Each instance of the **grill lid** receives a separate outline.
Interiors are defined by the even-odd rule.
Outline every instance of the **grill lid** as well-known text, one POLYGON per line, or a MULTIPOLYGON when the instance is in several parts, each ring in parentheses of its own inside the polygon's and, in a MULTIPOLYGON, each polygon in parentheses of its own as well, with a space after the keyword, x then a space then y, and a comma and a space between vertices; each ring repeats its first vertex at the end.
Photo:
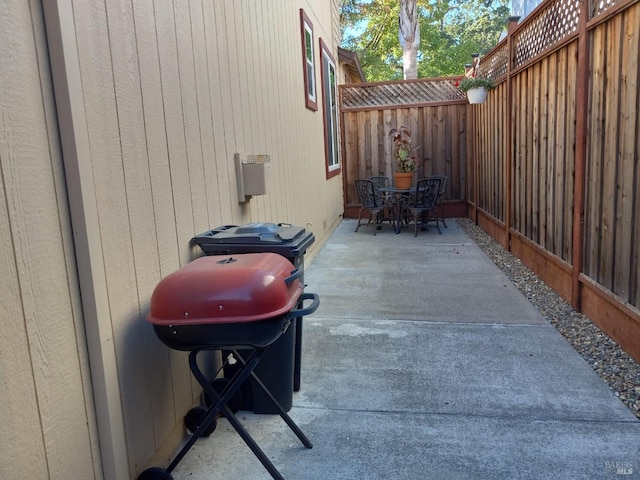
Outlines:
POLYGON ((289 260, 277 253, 251 253, 228 256, 217 255, 201 257, 172 273, 159 282, 152 295, 150 309, 147 320, 157 325, 193 325, 217 323, 235 323, 262 320, 283 315, 294 308, 302 292, 298 277, 302 274, 289 260))

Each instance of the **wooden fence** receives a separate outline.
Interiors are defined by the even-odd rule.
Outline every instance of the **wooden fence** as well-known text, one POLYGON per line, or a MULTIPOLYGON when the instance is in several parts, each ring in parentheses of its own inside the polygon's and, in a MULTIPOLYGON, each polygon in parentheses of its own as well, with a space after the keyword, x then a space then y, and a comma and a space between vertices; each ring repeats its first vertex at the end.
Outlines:
POLYGON ((355 178, 391 173, 391 147, 387 137, 388 130, 403 123, 413 131, 423 159, 422 174, 443 173, 450 177, 449 199, 467 205, 469 216, 537 273, 577 309, 582 311, 640 362, 640 104, 639 85, 640 5, 638 0, 547 0, 521 22, 510 18, 507 37, 480 61, 480 74, 495 79, 497 86, 484 105, 469 105, 452 90, 452 78, 341 87, 345 200, 345 215, 349 215, 358 202, 352 187, 355 178))
POLYGON ((390 140, 387 133, 393 128, 406 125, 412 133, 412 145, 419 147, 417 153, 420 159, 415 179, 436 173, 449 176, 446 197, 449 201, 448 208, 451 213, 458 207, 458 215, 466 215, 465 195, 467 176, 466 169, 467 147, 467 112, 465 96, 454 86, 454 78, 348 85, 340 86, 343 141, 343 176, 345 184, 345 216, 357 215, 358 201, 354 186, 355 179, 381 175, 392 176, 394 168, 390 140))
POLYGON ((480 73, 497 79, 498 87, 481 108, 471 108, 470 119, 474 133, 469 152, 469 170, 477 173, 467 191, 471 217, 535 271, 575 307, 581 310, 636 358, 640 360, 640 144, 638 132, 640 128, 638 80, 640 49, 640 6, 638 1, 606 0, 594 3, 571 0, 549 0, 541 5, 520 24, 512 18, 507 38, 481 60, 480 73))

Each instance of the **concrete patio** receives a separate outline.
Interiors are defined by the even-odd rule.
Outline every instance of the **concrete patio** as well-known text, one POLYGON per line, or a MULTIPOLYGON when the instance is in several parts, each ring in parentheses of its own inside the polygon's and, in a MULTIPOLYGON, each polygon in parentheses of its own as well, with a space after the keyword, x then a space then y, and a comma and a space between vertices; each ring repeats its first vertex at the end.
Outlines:
MULTIPOLYGON (((278 416, 238 412, 238 416, 286 480, 558 479, 640 478, 640 423, 585 362, 452 220, 439 236, 434 227, 414 238, 412 230, 395 235, 388 225, 374 237, 371 228, 361 228, 356 234, 354 220, 344 220, 304 272, 308 291, 320 294, 321 304, 317 312, 304 320, 302 389, 294 394, 291 416, 315 445, 313 449, 305 449, 278 416)), ((220 420, 213 436, 198 441, 172 474, 176 480, 234 479, 265 480, 272 478, 225 420, 220 420)))

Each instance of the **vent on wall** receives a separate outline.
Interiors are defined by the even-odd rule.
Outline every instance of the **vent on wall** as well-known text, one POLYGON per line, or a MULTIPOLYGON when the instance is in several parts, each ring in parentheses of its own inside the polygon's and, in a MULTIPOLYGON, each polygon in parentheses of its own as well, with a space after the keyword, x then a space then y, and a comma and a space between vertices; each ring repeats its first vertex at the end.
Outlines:
POLYGON ((269 155, 261 154, 247 154, 235 153, 236 172, 238 191, 238 201, 241 203, 248 201, 254 195, 264 195, 270 192, 271 174, 271 163, 269 155))

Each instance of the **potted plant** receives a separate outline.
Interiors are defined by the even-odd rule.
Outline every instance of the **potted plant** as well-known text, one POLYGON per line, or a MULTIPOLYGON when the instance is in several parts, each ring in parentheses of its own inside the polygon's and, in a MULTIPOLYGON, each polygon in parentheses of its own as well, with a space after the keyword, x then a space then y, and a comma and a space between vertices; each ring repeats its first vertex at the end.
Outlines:
POLYGON ((390 130, 389 135, 392 141, 393 155, 396 167, 394 175, 396 188, 403 189, 408 189, 411 187, 413 174, 417 164, 418 158, 415 152, 417 151, 419 147, 412 148, 411 143, 411 134, 409 129, 405 126, 401 126, 390 130))
POLYGON ((458 88, 464 92, 466 92, 470 104, 484 103, 486 99, 488 91, 494 88, 493 80, 489 78, 473 76, 474 77, 466 78, 459 82, 458 88))

